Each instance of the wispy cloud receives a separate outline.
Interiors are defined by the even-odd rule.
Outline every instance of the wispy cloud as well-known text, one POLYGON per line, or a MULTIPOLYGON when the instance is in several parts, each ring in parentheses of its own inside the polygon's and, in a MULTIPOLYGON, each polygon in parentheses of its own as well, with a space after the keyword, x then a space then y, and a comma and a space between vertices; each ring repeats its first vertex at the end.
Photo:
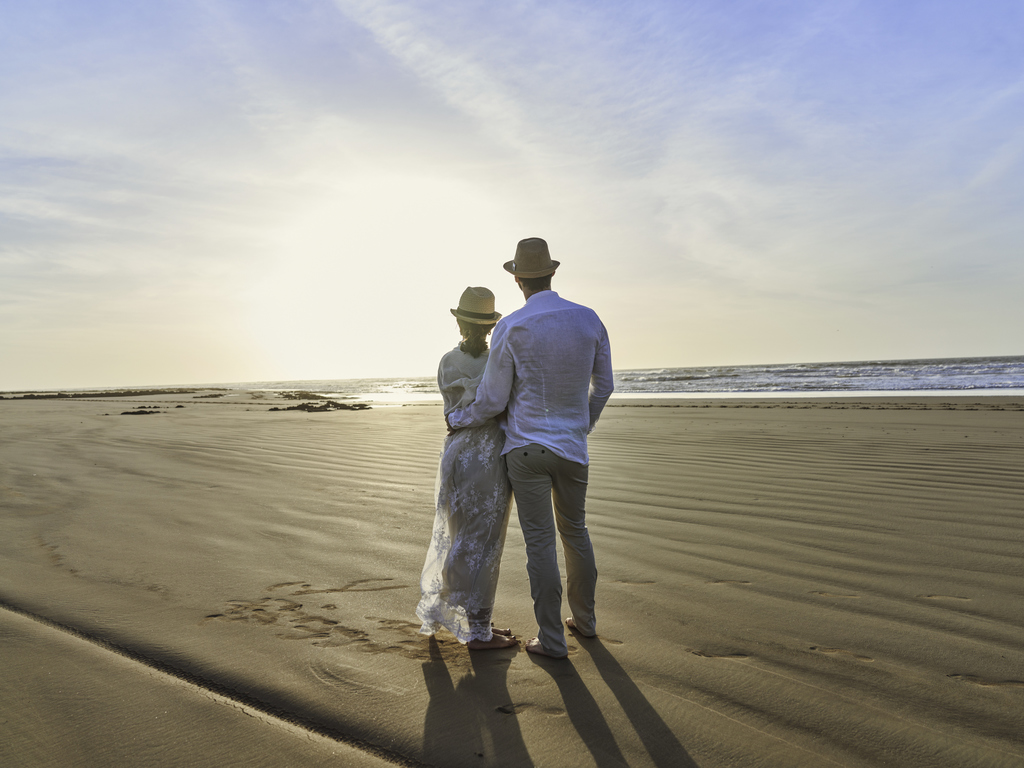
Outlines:
MULTIPOLYGON (((98 357, 117 339, 147 336, 179 351, 133 376, 184 380, 372 373, 392 364, 374 343, 350 338, 332 366, 320 354, 340 327, 361 321, 382 279, 406 311, 384 322, 385 336, 406 340, 406 373, 429 371, 449 326, 439 307, 466 282, 491 284, 510 309, 519 299, 497 266, 520 235, 545 234, 564 257, 563 285, 595 303, 617 331, 617 357, 625 365, 837 357, 969 353, 972 335, 980 352, 1015 352, 1007 315, 979 312, 953 345, 941 307, 986 308, 1020 277, 1024 88, 1018 4, 1000 1, 970 10, 954 3, 800 2, 786 5, 652 2, 415 3, 404 0, 318 0, 141 4, 49 1, 6 8, 0 46, 0 350, 19 370, 8 386, 58 375, 61 366, 38 363, 78 348, 98 357), (817 327, 862 328, 840 343, 817 327)), ((88 384, 110 377, 96 364, 88 384)))

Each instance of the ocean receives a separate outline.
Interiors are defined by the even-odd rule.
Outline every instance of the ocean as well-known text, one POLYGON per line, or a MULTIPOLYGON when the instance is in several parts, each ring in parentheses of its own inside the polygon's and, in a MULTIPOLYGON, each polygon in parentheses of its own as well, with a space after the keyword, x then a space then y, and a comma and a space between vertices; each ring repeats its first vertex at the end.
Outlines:
MULTIPOLYGON (((1024 395, 1024 356, 758 365, 662 368, 614 371, 616 394, 650 396, 798 396, 852 394, 987 394, 1024 395)), ((416 378, 383 378, 258 382, 215 386, 271 390, 301 390, 325 395, 366 394, 380 400, 430 400, 439 398, 434 377, 416 378)))

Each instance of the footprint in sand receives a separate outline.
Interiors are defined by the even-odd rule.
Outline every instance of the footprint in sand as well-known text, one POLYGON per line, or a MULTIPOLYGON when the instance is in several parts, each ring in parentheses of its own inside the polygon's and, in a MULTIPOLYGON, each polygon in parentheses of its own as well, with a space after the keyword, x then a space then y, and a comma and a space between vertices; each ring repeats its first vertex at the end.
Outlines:
POLYGON ((567 712, 563 709, 554 707, 539 706, 528 702, 522 702, 520 703, 509 703, 495 708, 495 711, 502 714, 519 716, 520 715, 534 712, 551 717, 565 716, 567 712))
POLYGON ((252 621, 259 624, 275 624, 282 618, 281 613, 288 614, 290 619, 302 608, 301 604, 286 599, 265 597, 255 600, 235 600, 229 601, 223 613, 207 615, 205 619, 216 619, 220 618, 233 621, 252 621))
POLYGON ((719 579, 717 580, 712 580, 704 582, 707 584, 728 584, 747 585, 752 582, 745 580, 719 579))
POLYGON ((415 636, 419 635, 420 624, 400 619, 391 619, 379 617, 368 616, 367 619, 375 621, 384 629, 395 631, 408 635, 415 636))
POLYGON ((361 630, 341 626, 339 622, 326 616, 312 613, 303 609, 303 604, 282 598, 265 597, 255 600, 239 600, 229 601, 224 612, 206 616, 205 620, 218 619, 232 621, 241 621, 263 626, 273 625, 287 631, 278 634, 282 639, 297 640, 336 640, 335 645, 364 641, 367 633, 361 630))
POLYGON ((369 637, 365 631, 336 624, 330 631, 316 638, 308 638, 321 640, 312 644, 320 647, 337 647, 361 643, 370 643, 369 637))
MULTIPOLYGON (((49 543, 40 536, 36 536, 35 539, 37 545, 45 552, 45 556, 52 565, 65 569, 64 556, 60 554, 58 545, 49 543)), ((77 569, 67 568, 68 572, 73 575, 77 575, 77 569)))
POLYGON ((968 597, 936 594, 928 594, 926 595, 917 595, 918 598, 933 600, 948 600, 969 601, 972 599, 968 597))
MULTIPOLYGON (((458 643, 435 639, 433 652, 424 637, 419 634, 420 625, 403 619, 369 616, 361 617, 366 627, 348 626, 301 603, 282 597, 265 596, 257 599, 228 601, 223 612, 207 615, 204 620, 239 621, 261 626, 272 626, 280 630, 276 636, 288 640, 306 640, 318 647, 329 648, 345 646, 369 653, 394 653, 417 660, 431 660, 438 652, 447 661, 458 663, 465 660, 464 649, 458 643)), ((299 586, 299 590, 289 591, 288 596, 311 594, 354 592, 406 588, 406 585, 364 586, 391 579, 365 579, 352 582, 344 586, 320 589, 305 581, 284 582, 268 586, 267 592, 299 586)), ((319 611, 339 611, 337 604, 329 603, 321 606, 319 611)), ((514 654, 519 648, 513 648, 508 651, 514 654)))
POLYGON ((836 654, 849 656, 859 661, 866 662, 874 662, 873 658, 855 653, 844 649, 834 648, 830 648, 815 646, 811 646, 810 650, 826 654, 836 654))
POLYGON ((368 586, 377 582, 389 582, 394 580, 390 578, 380 578, 376 579, 364 579, 356 580, 342 586, 322 589, 314 589, 311 584, 303 582, 286 582, 268 587, 269 591, 280 588, 300 585, 300 589, 287 593, 291 596, 301 596, 315 594, 380 591, 408 588, 408 585, 399 585, 384 584, 368 586))
POLYGON ((982 678, 973 675, 961 674, 949 674, 947 677, 983 687, 1024 687, 1024 681, 1014 680, 997 680, 982 678))
POLYGON ((638 586, 643 585, 649 585, 657 582, 650 580, 634 580, 618 579, 620 580, 615 580, 611 583, 615 583, 627 585, 634 585, 638 586))
POLYGON ((856 594, 846 594, 834 593, 826 591, 813 591, 808 593, 826 597, 835 598, 860 598, 860 595, 856 594))
POLYGON ((746 654, 737 652, 728 653, 730 652, 718 653, 692 649, 688 649, 691 654, 704 658, 713 659, 746 659, 750 657, 746 654))

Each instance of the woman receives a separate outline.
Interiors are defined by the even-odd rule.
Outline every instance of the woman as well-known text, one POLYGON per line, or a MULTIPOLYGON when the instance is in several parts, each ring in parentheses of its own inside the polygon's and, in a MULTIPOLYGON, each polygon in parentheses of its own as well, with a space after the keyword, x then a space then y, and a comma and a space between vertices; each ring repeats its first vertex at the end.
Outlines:
MULTIPOLYGON (((503 457, 504 434, 498 421, 492 420, 480 426, 457 431, 446 438, 441 457, 436 490, 436 518, 421 581, 422 597, 416 613, 423 622, 421 633, 431 635, 444 626, 472 650, 503 648, 518 645, 510 630, 493 629, 490 622, 512 498, 503 457)), ((472 402, 485 368, 488 353, 487 337, 501 315, 494 311, 494 296, 487 288, 469 287, 462 294, 458 308, 450 311, 456 316, 463 342, 443 356, 438 369, 438 385, 443 397, 445 415, 472 402)))

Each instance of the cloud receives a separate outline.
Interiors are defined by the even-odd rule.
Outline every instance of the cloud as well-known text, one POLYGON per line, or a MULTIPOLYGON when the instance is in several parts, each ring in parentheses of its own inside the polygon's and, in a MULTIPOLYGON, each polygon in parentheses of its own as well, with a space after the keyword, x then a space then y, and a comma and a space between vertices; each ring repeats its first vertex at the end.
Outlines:
POLYGON ((89 384, 111 375, 109 348, 139 338, 159 339, 169 352, 132 375, 164 381, 429 373, 452 333, 445 312, 466 284, 489 284, 507 309, 521 300, 499 269, 521 235, 545 235, 565 265, 558 278, 567 293, 592 303, 618 331, 617 359, 631 366, 852 357, 853 348, 884 358, 913 353, 910 343, 895 349, 881 311, 931 354, 969 354, 969 335, 1012 353, 1007 317, 975 312, 955 346, 937 318, 952 303, 979 311, 1020 276, 1021 202, 1022 51, 1008 32, 1021 17, 1014 3, 994 3, 970 12, 954 4, 792 3, 548 2, 429 4, 387 0, 128 4, 41 2, 10 8, 0 47, 0 354, 17 361, 18 381, 43 383, 72 348, 108 363, 91 367, 89 384), (373 339, 338 331, 364 321, 384 292, 398 311, 375 318, 373 339), (813 329, 833 322, 863 329, 836 346, 813 329), (380 339, 405 343, 404 359, 396 362, 380 339))

